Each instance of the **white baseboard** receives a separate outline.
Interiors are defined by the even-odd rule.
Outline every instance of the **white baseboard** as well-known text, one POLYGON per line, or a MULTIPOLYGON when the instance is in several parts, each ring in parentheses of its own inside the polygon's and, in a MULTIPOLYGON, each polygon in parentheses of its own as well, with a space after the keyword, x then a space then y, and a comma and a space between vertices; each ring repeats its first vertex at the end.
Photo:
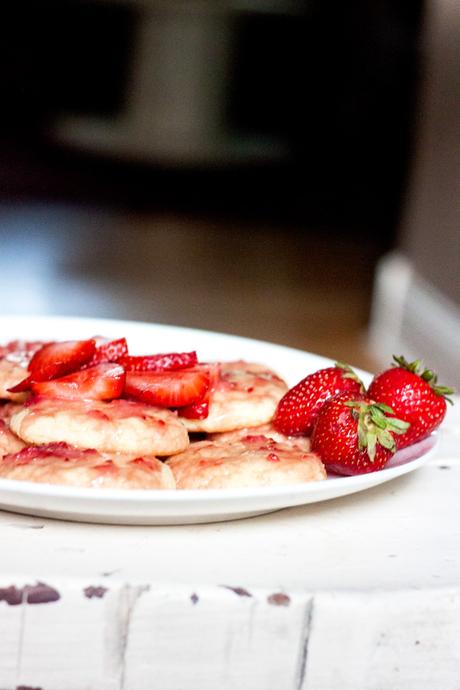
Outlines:
POLYGON ((438 372, 440 382, 460 389, 460 308, 436 288, 417 274, 408 258, 402 252, 394 252, 384 257, 379 263, 376 275, 369 333, 369 348, 373 357, 383 367, 390 363, 392 354, 403 354, 410 360, 421 358, 426 365, 438 372))

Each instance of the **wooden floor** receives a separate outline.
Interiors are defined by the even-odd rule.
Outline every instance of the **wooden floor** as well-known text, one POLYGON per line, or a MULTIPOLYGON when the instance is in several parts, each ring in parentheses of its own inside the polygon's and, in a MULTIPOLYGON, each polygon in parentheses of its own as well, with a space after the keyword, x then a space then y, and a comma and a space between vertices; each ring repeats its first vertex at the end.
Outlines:
POLYGON ((370 244, 334 233, 251 223, 167 214, 113 212, 78 206, 22 203, 0 206, 0 313, 62 314, 113 317, 174 324, 228 332, 289 345, 346 361, 365 368, 372 368, 373 362, 366 349, 366 334, 376 250, 370 244))

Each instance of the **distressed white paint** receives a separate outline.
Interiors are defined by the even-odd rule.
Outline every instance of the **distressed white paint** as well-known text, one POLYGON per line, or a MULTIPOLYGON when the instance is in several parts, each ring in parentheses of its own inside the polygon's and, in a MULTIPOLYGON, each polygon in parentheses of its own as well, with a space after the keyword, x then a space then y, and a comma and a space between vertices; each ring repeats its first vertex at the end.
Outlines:
POLYGON ((21 635, 24 611, 22 606, 8 606, 0 604, 0 688, 12 688, 16 686, 17 672, 21 647, 21 635))
POLYGON ((12 690, 21 685, 50 690, 141 690, 158 687, 162 690, 318 690, 426 690, 459 688, 460 602, 460 400, 445 422, 436 456, 425 467, 408 476, 357 495, 237 522, 177 527, 119 527, 71 523, 0 513, 0 588, 43 582, 59 591, 61 598, 55 602, 11 606, 0 600, 0 690, 12 690), (107 588, 103 596, 88 598, 83 590, 89 586, 107 588))
POLYGON ((458 643, 460 636, 460 589, 394 591, 323 593, 315 597, 313 622, 309 644, 309 663, 302 690, 358 690, 405 690, 430 688, 442 690, 457 690, 459 686, 460 650, 458 643))
POLYGON ((250 596, 240 595, 226 588, 196 588, 194 604, 189 593, 152 590, 144 594, 132 614, 127 646, 125 684, 126 690, 150 690, 153 678, 158 687, 166 689, 195 688, 217 687, 224 690, 243 687, 253 690, 277 690, 284 687, 294 688, 298 671, 304 621, 308 617, 310 604, 308 595, 300 595, 292 599, 289 606, 272 606, 267 601, 267 592, 259 591, 250 596))
POLYGON ((61 593, 61 599, 54 603, 24 606, 25 610, 20 670, 18 674, 18 684, 37 686, 48 690, 55 690, 96 687, 95 680, 104 682, 104 690, 115 690, 118 686, 116 669, 111 668, 106 656, 106 626, 110 617, 109 613, 114 598, 118 604, 119 592, 108 592, 103 599, 93 598, 88 600, 84 595, 79 582, 75 581, 60 582, 53 580, 53 584, 61 593))

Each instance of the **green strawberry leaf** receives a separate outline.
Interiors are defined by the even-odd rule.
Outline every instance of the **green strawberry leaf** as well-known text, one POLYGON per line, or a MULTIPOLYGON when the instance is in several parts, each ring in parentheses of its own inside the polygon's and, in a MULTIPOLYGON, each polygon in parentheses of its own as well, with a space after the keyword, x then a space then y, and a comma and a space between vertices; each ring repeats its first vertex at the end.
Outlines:
POLYGON ((353 369, 348 364, 341 362, 335 362, 335 366, 343 371, 343 378, 348 378, 353 380, 357 382, 360 386, 363 392, 364 390, 364 384, 353 369))
POLYGON ((409 427, 411 423, 395 418, 387 419, 387 427, 391 429, 394 432, 400 434, 405 432, 409 427))
POLYGON ((424 369, 421 360, 416 360, 410 363, 402 356, 393 355, 393 358, 397 365, 417 375, 431 387, 434 393, 445 398, 447 402, 453 405, 453 401, 447 396, 454 394, 455 390, 449 387, 443 386, 437 384, 438 377, 436 373, 430 369, 424 369))
POLYGON ((384 403, 376 402, 378 403, 374 403, 374 406, 381 411, 385 413, 392 414, 394 413, 393 409, 389 406, 384 403))
POLYGON ((404 356, 399 356, 393 355, 394 360, 398 366, 411 372, 417 374, 419 370, 422 366, 422 361, 418 359, 411 363, 406 360, 404 356))
POLYGON ((377 440, 377 434, 372 431, 368 431, 367 438, 367 453, 372 463, 375 459, 377 440))
POLYGON ((358 418, 357 432, 358 436, 358 446, 360 450, 366 450, 370 461, 374 462, 378 444, 384 448, 394 453, 396 450, 396 444, 392 434, 402 434, 409 428, 410 424, 402 420, 392 417, 387 417, 383 411, 389 411, 392 415, 393 411, 389 406, 378 403, 367 403, 363 401, 351 401, 353 400, 342 403, 346 406, 353 408, 352 412, 355 419, 358 418))
POLYGON ((438 378, 437 377, 432 370, 427 369, 421 374, 421 378, 427 382, 434 381, 438 378))
POLYGON ((391 434, 388 430, 382 430, 377 436, 378 442, 385 448, 391 451, 395 451, 396 447, 395 441, 391 434))
POLYGON ((376 425, 382 429, 386 428, 387 419, 381 410, 374 406, 371 406, 370 411, 371 419, 376 425))
POLYGON ((367 447, 367 433, 365 428, 360 424, 358 424, 358 439, 359 449, 362 450, 367 447))
POLYGON ((453 400, 447 396, 454 394, 455 390, 451 388, 444 386, 433 385, 432 388, 435 393, 445 398, 446 401, 452 405, 454 404, 453 400))

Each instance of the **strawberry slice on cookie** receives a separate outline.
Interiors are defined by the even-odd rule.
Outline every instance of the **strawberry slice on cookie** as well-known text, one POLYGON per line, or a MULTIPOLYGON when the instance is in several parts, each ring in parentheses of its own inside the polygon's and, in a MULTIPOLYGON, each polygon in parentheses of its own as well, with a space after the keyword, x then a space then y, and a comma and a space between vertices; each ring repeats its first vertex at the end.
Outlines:
POLYGON ((103 362, 117 362, 122 358, 128 356, 128 346, 125 338, 121 338, 114 340, 108 340, 100 338, 96 338, 96 348, 89 365, 94 365, 103 362))
POLYGON ((112 400, 120 397, 124 389, 125 373, 124 368, 117 364, 105 362, 72 373, 67 376, 47 381, 32 383, 32 390, 35 395, 51 398, 58 398, 68 400, 112 400))
POLYGON ((89 340, 54 342, 46 344, 37 351, 32 357, 28 366, 29 376, 9 390, 14 393, 30 390, 32 383, 51 380, 76 371, 91 360, 95 352, 96 346, 94 338, 89 340))
POLYGON ((138 356, 130 356, 122 357, 118 362, 129 372, 156 372, 185 369, 197 365, 198 361, 197 355, 195 351, 179 353, 174 352, 172 353, 138 356))
POLYGON ((209 414, 211 399, 219 380, 220 369, 220 365, 218 362, 209 364, 210 384, 204 396, 199 401, 181 407, 179 411, 182 418, 193 419, 202 420, 207 418, 209 414))
POLYGON ((202 366, 174 371, 149 372, 126 372, 125 395, 129 397, 151 405, 156 405, 164 407, 182 407, 201 401, 209 389, 210 383, 210 374, 208 369, 202 366))
POLYGON ((63 376, 77 370, 83 365, 90 361, 95 352, 96 346, 94 338, 86 340, 69 341, 49 343, 36 352, 32 358, 28 367, 31 377, 35 381, 44 381, 63 376))

